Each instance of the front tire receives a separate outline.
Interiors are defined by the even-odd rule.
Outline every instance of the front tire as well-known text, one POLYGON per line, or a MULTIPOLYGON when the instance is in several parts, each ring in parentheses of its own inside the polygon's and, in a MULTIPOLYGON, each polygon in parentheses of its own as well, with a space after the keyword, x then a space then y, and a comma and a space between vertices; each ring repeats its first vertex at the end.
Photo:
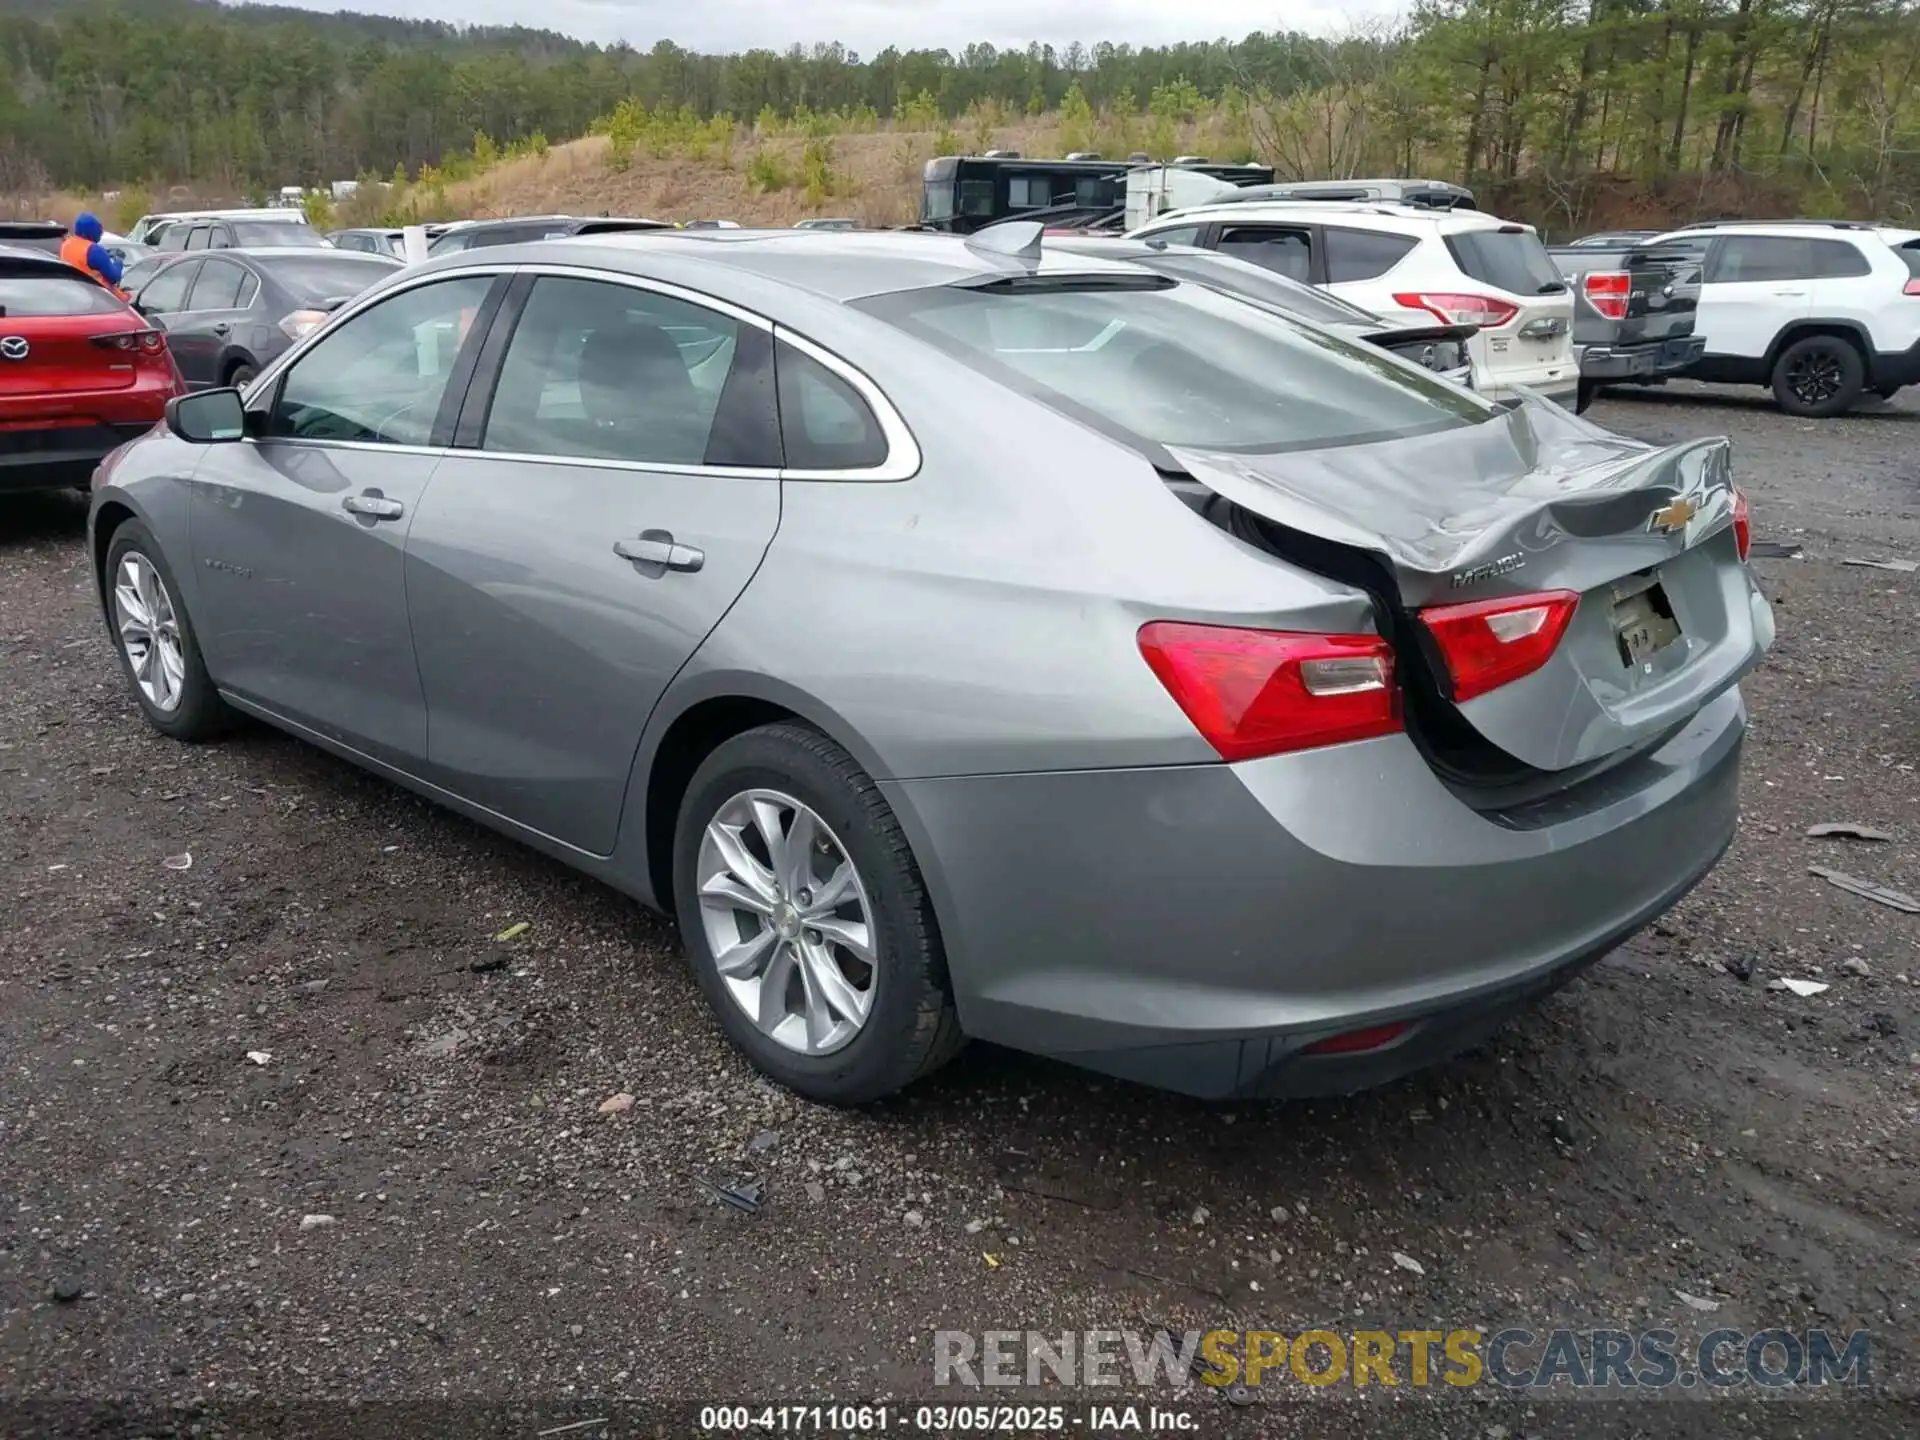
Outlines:
POLYGON ((1858 401, 1865 384, 1865 363, 1858 349, 1847 340, 1831 335, 1808 336, 1787 346, 1775 360, 1771 383, 1777 402, 1786 413, 1807 418, 1829 418, 1845 413, 1858 401))
POLYGON ((779 723, 749 731, 718 746, 694 775, 680 810, 674 850, 674 899, 682 936, 698 981, 728 1037, 766 1074, 807 1099, 851 1106, 891 1094, 944 1064, 964 1044, 948 983, 944 952, 929 897, 900 824, 874 782, 844 750, 820 733, 799 723, 779 723))
POLYGON ((105 570, 108 622, 131 691, 151 726, 172 738, 192 743, 213 738, 229 728, 234 717, 210 680, 176 581, 150 531, 138 520, 128 520, 114 531, 108 550, 105 570))

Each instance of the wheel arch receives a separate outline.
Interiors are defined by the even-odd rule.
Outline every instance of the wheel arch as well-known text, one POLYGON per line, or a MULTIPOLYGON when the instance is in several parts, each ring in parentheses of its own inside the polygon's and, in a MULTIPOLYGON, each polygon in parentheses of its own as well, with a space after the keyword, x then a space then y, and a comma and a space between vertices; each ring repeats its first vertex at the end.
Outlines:
POLYGON ((1818 336, 1830 336, 1846 340, 1857 350, 1869 372, 1874 349, 1866 328, 1856 321, 1838 318, 1809 317, 1795 321, 1783 328, 1769 347, 1765 362, 1766 381, 1771 384, 1772 373, 1780 355, 1787 347, 1801 340, 1818 336))
POLYGON ((95 500, 89 523, 89 540, 94 586, 104 612, 108 601, 108 583, 106 575, 106 563, 113 537, 124 524, 131 520, 146 520, 140 511, 120 492, 107 492, 95 500))
POLYGON ((797 687, 752 672, 716 671, 684 679, 655 713, 640 746, 628 783, 619 850, 635 858, 622 867, 646 884, 658 909, 673 913, 673 839, 682 800, 695 772, 713 750, 733 737, 764 725, 793 720, 808 724, 845 749, 875 781, 888 777, 875 752, 833 708, 797 687))

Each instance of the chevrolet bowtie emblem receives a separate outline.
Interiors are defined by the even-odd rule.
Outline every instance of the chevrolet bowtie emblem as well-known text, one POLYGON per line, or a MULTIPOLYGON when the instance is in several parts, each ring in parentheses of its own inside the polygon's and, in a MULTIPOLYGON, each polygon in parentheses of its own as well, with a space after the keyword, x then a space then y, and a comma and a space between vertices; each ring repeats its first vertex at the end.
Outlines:
POLYGON ((1691 500, 1685 497, 1677 497, 1667 505, 1657 510, 1651 515, 1648 528, 1653 533, 1669 534, 1683 529, 1698 511, 1698 506, 1691 500))

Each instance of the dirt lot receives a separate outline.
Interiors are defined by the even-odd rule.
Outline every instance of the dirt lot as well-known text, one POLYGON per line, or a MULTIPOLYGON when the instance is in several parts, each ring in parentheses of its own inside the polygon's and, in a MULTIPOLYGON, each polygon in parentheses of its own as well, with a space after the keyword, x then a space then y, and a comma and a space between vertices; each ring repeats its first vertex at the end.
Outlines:
MULTIPOLYGON (((1920 919, 1842 892, 1807 872, 1820 863, 1920 894, 1919 576, 1841 565, 1847 557, 1920 556, 1920 415, 1911 400, 1837 422, 1795 422, 1752 394, 1675 391, 1604 403, 1594 418, 1649 439, 1731 432, 1762 540, 1800 542, 1806 558, 1756 562, 1780 617, 1778 649, 1747 689, 1754 715, 1741 834, 1723 866, 1670 917, 1480 1052, 1408 1083, 1342 1103, 1210 1108, 980 1046, 905 1099, 858 1114, 817 1110, 762 1083, 724 1044, 684 969, 673 929, 598 886, 290 740, 257 729, 213 748, 183 748, 149 733, 123 688, 84 573, 81 503, 64 496, 0 500, 0 1284, 0 1394, 177 1402, 508 1399, 569 1418, 603 1414, 585 1401, 818 1400, 926 1394, 935 1328, 1249 1327, 1652 1326, 1872 1330, 1874 1381, 1912 1396, 1920 1377, 1920 919), (698 1181, 753 1173, 767 1186, 757 1215, 716 1204, 698 1181), (1808 839, 1827 820, 1882 826, 1892 844, 1808 839), (1829 982, 1812 1000, 1767 988, 1779 976, 1829 982)), ((1370 1434, 1560 1434, 1578 1407, 1475 1393, 1448 1408, 1372 1403, 1370 1434)), ((1899 1433, 1889 1409, 1856 1403, 1755 1406, 1753 1390, 1732 1395, 1743 1435, 1787 1412, 1802 1433, 1899 1433)), ((1194 1412, 1248 1434, 1309 1423, 1283 1406, 1235 1410, 1209 1391, 1194 1412)), ((1633 1409, 1631 1424, 1664 1434, 1674 1405, 1633 1409)))

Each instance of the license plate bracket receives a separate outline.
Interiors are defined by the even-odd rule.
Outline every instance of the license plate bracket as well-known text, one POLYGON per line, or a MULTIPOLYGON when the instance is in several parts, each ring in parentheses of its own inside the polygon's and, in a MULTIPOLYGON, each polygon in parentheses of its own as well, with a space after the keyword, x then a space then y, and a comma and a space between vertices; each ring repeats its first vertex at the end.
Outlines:
POLYGON ((1661 584, 1654 579, 1626 594, 1616 591, 1611 618, 1621 661, 1629 669, 1640 669, 1649 665, 1652 659, 1680 639, 1681 631, 1661 584))

